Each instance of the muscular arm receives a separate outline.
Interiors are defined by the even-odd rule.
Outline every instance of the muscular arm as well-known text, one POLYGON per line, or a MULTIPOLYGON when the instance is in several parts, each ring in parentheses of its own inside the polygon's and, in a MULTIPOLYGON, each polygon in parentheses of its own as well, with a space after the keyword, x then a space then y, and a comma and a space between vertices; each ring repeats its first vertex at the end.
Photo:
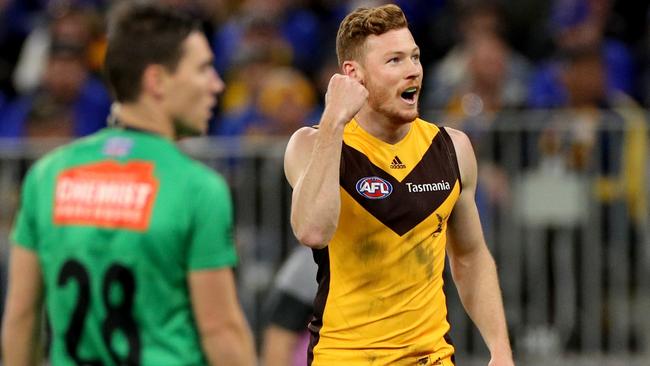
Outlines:
POLYGON ((339 182, 339 175, 343 125, 330 127, 324 125, 318 130, 303 128, 295 133, 288 144, 285 156, 285 171, 288 181, 293 187, 291 214, 291 224, 295 235, 300 242, 310 247, 319 248, 326 246, 335 231, 340 211, 339 182))
POLYGON ((265 331, 264 338, 265 340, 262 352, 263 352, 264 366, 282 366, 291 365, 295 356, 296 351, 296 347, 299 341, 300 333, 275 325, 270 325, 265 331))
POLYGON ((256 365, 256 359, 252 336, 238 302, 233 275, 231 269, 220 269, 218 270, 204 270, 192 272, 189 277, 189 283, 194 314, 200 335, 203 348, 210 365, 245 366, 252 366, 256 365))
POLYGON ((40 344, 41 319, 43 292, 43 284, 40 265, 36 253, 14 244, 11 251, 8 291, 2 334, 2 353, 5 364, 19 366, 38 365, 41 353, 39 348, 40 344))
POLYGON ((367 90, 357 81, 347 76, 336 75, 330 80, 326 107, 317 130, 306 128, 298 130, 290 139, 285 155, 285 174, 293 189, 291 213, 291 224, 295 235, 301 243, 313 248, 322 248, 326 246, 335 232, 340 212, 339 174, 343 132, 345 124, 351 120, 367 99, 367 90))
POLYGON ((467 312, 480 331, 492 355, 491 366, 513 365, 511 352, 496 268, 494 261, 485 243, 474 198, 477 181, 477 164, 471 144, 465 134, 459 131, 448 129, 457 153, 463 186, 461 194, 453 210, 449 223, 449 244, 448 248, 452 274, 462 302, 467 312))

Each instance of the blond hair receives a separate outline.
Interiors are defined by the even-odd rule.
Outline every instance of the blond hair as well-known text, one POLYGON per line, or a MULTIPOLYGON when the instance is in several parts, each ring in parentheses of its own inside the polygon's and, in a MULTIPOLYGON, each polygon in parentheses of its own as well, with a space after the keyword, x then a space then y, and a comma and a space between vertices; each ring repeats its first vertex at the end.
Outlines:
POLYGON ((350 60, 359 60, 362 55, 362 48, 367 37, 371 35, 380 35, 392 30, 409 27, 404 13, 398 6, 393 4, 389 4, 378 7, 370 8, 359 8, 346 16, 341 23, 337 34, 336 43, 336 49, 339 66, 345 61, 350 60))

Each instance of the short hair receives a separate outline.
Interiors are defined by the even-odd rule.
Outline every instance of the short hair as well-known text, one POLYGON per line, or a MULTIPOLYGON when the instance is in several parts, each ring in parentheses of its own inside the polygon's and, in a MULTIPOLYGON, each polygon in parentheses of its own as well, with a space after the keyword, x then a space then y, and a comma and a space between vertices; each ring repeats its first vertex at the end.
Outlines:
POLYGON ((358 8, 354 11, 346 16, 341 23, 337 34, 336 43, 336 50, 339 66, 341 66, 345 60, 358 60, 362 55, 362 48, 367 37, 371 35, 380 35, 392 30, 404 28, 408 28, 408 23, 403 12, 397 5, 391 4, 381 6, 372 8, 358 8))
POLYGON ((162 65, 171 71, 175 70, 183 54, 183 43, 192 32, 201 30, 198 22, 185 15, 153 3, 145 2, 124 1, 115 8, 110 17, 108 31, 108 43, 104 67, 105 76, 114 97, 118 102, 135 102, 141 94, 141 83, 143 72, 148 65, 155 64, 162 65))

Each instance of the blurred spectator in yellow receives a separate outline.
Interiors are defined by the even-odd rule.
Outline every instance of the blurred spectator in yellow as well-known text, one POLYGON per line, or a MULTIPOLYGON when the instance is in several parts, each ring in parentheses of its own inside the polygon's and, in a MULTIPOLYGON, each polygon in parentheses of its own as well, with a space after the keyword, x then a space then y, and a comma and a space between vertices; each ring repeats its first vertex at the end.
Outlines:
POLYGON ((261 119, 258 103, 262 87, 268 75, 277 67, 290 67, 293 55, 291 47, 280 34, 280 30, 275 22, 259 15, 250 15, 241 19, 243 30, 241 41, 232 57, 233 61, 232 67, 226 75, 227 88, 223 97, 223 102, 221 106, 222 118, 218 123, 215 132, 219 135, 235 136, 243 134, 252 122, 261 119))
POLYGON ((250 28, 247 23, 251 19, 262 19, 273 23, 273 36, 281 39, 291 50, 292 55, 291 60, 292 65, 308 73, 318 66, 322 49, 321 40, 321 27, 317 16, 300 0, 242 0, 238 14, 230 18, 218 31, 214 36, 213 45, 215 52, 217 69, 223 74, 235 63, 233 57, 242 43, 246 43, 247 32, 250 28))
POLYGON ((316 93, 313 85, 304 75, 295 69, 287 68, 275 68, 264 80, 257 104, 261 119, 248 126, 245 133, 249 135, 282 136, 289 136, 301 127, 315 121, 316 93))
MULTIPOLYGON (((541 129, 527 129, 521 150, 529 159, 523 170, 518 170, 516 197, 513 201, 514 211, 525 232, 538 234, 537 238, 525 243, 522 249, 544 261, 552 257, 553 265, 542 272, 549 276, 540 283, 580 283, 586 279, 578 275, 592 269, 599 273, 593 278, 600 291, 613 291, 612 283, 631 296, 632 277, 612 279, 612 269, 623 263, 630 272, 634 273, 635 257, 644 250, 636 243, 642 242, 642 232, 647 224, 647 191, 645 182, 647 171, 647 131, 645 113, 630 97, 619 91, 609 89, 606 60, 599 45, 586 45, 565 50, 559 59, 558 77, 566 94, 565 102, 552 110, 538 112, 540 125, 527 124, 541 129), (596 256, 603 252, 603 267, 598 267, 577 252, 596 256), (557 261, 558 253, 562 253, 562 260, 557 261)), ((548 305, 548 315, 535 321, 547 323, 557 332, 559 342, 572 347, 586 338, 577 324, 585 313, 592 311, 603 314, 602 322, 594 318, 594 326, 607 340, 619 333, 625 347, 636 342, 635 325, 631 325, 624 330, 616 328, 607 318, 605 309, 615 309, 619 301, 628 301, 612 293, 593 305, 576 295, 577 291, 541 286, 548 305)), ((530 296, 527 301, 537 301, 535 290, 526 290, 530 296)))
MULTIPOLYGON (((290 47, 280 36, 276 24, 261 16, 249 16, 242 20, 244 31, 240 43, 232 56, 233 61, 232 66, 225 75, 228 87, 225 92, 221 108, 226 120, 242 118, 247 119, 257 98, 262 81, 270 69, 279 66, 287 66, 291 63, 292 51, 290 47)), ((222 126, 219 130, 219 134, 233 134, 224 131, 222 126)))
POLYGON ((317 110, 317 100, 315 88, 309 79, 298 70, 288 67, 268 67, 262 72, 247 76, 254 85, 256 93, 248 96, 247 102, 244 108, 236 110, 236 113, 230 115, 226 114, 219 130, 220 135, 234 136, 247 135, 288 136, 299 128, 314 121, 317 110))
POLYGON ((582 47, 568 52, 563 59, 564 66, 561 73, 561 79, 567 91, 567 102, 563 111, 554 113, 546 129, 542 131, 539 142, 541 154, 540 164, 556 171, 569 171, 595 178, 593 192, 601 203, 608 206, 618 203, 622 203, 633 220, 642 219, 647 213, 647 193, 645 187, 645 173, 647 157, 647 130, 645 117, 641 108, 627 95, 619 91, 608 91, 606 64, 600 47, 582 47))

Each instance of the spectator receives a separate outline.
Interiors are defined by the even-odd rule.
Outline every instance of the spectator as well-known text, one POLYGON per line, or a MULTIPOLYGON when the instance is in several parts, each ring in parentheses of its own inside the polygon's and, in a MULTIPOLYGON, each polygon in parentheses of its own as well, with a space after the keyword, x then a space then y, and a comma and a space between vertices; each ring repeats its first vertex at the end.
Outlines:
POLYGON ((645 210, 642 206, 647 202, 645 197, 643 168, 646 155, 646 142, 644 138, 639 139, 634 135, 645 135, 645 123, 638 123, 639 108, 633 100, 622 92, 608 92, 607 81, 606 61, 598 48, 587 48, 573 51, 565 56, 564 62, 566 66, 562 69, 561 78, 567 91, 567 111, 561 114, 555 114, 549 125, 540 138, 540 146, 543 162, 557 161, 566 170, 584 174, 597 174, 593 192, 599 201, 608 204, 615 202, 624 203, 630 213, 635 217, 645 210))
POLYGON ((41 2, 8 0, 0 0, 0 91, 10 95, 14 94, 13 86, 11 80, 15 65, 18 59, 21 47, 27 36, 32 29, 34 20, 43 8, 41 2))
POLYGON ((316 105, 316 95, 314 87, 310 81, 297 70, 289 68, 275 68, 265 79, 257 103, 257 108, 260 114, 260 119, 248 125, 245 133, 249 135, 284 136, 289 136, 299 128, 315 122, 316 105))
POLYGON ((226 114, 218 134, 229 136, 249 135, 288 136, 299 128, 314 121, 317 108, 316 92, 310 80, 297 70, 287 67, 267 69, 263 76, 255 78, 248 74, 245 78, 251 82, 258 91, 249 97, 247 104, 234 113, 226 114))
POLYGON ((528 61, 521 55, 510 48, 504 36, 504 19, 501 8, 494 2, 481 2, 476 4, 471 4, 461 8, 458 26, 461 37, 457 45, 452 48, 443 59, 432 67, 425 73, 428 77, 424 93, 425 103, 429 108, 440 109, 448 108, 457 94, 459 89, 466 88, 468 84, 477 83, 478 79, 471 80, 471 75, 480 76, 472 73, 488 66, 480 64, 481 60, 475 59, 488 57, 493 60, 488 63, 502 70, 495 70, 499 76, 489 76, 490 70, 483 73, 483 77, 494 77, 492 85, 502 90, 497 94, 501 104, 505 103, 505 107, 511 107, 520 104, 522 96, 525 95, 524 86, 527 81, 530 67, 528 61), (475 66, 468 64, 473 57, 475 66), (499 86, 493 82, 499 79, 499 86), (496 47, 492 51, 489 47, 496 47))
MULTIPOLYGON (((447 79, 448 83, 440 79, 441 84, 434 88, 434 93, 431 97, 438 100, 434 103, 444 103, 436 106, 444 112, 442 119, 446 124, 463 130, 471 140, 480 162, 476 201, 482 222, 489 236, 493 218, 492 209, 508 205, 510 197, 509 178, 504 165, 504 160, 510 154, 505 151, 513 148, 512 140, 517 137, 512 130, 501 128, 512 122, 511 111, 520 109, 526 102, 526 87, 529 68, 527 61, 510 49, 505 40, 496 32, 474 30, 461 51, 449 60, 459 57, 465 65, 460 67, 454 64, 441 64, 436 71, 440 77, 442 71, 448 67, 453 67, 462 72, 457 80, 447 79), (441 94, 444 88, 445 97, 441 94)), ((480 13, 481 20, 476 19, 472 22, 485 23, 479 29, 494 29, 495 25, 487 25, 495 20, 486 13, 480 13)))
POLYGON ((84 55, 87 66, 94 72, 99 72, 104 55, 105 42, 101 28, 100 14, 93 9, 80 4, 72 5, 66 2, 53 2, 60 5, 50 7, 46 15, 47 21, 34 28, 28 36, 22 48, 13 76, 14 87, 19 93, 24 94, 32 92, 38 87, 47 64, 49 49, 53 43, 78 45, 83 48, 84 55))
POLYGON ((84 45, 62 41, 53 43, 50 48, 46 69, 38 89, 9 103, 0 119, 0 136, 7 137, 20 137, 24 136, 37 137, 55 136, 60 137, 71 137, 87 135, 103 127, 110 109, 110 101, 107 91, 100 81, 91 76, 86 65, 84 45))
POLYGON ((623 122, 622 117, 610 110, 617 103, 612 94, 607 94, 605 64, 598 48, 577 49, 563 56, 564 67, 561 71, 560 77, 567 94, 566 102, 562 107, 568 108, 562 113, 555 112, 552 119, 540 138, 541 160, 552 159, 561 155, 562 167, 577 172, 601 172, 607 175, 618 173, 620 169, 621 138, 619 134, 599 130, 608 124, 614 124, 614 128, 619 129, 623 122), (603 147, 599 155, 595 153, 597 145, 603 147), (605 143, 604 138, 617 140, 605 143), (613 160, 608 159, 613 153, 617 157, 613 160))
POLYGON ((492 116, 498 111, 519 108, 526 102, 526 84, 528 73, 528 65, 523 61, 515 61, 512 51, 501 37, 495 34, 488 34, 477 36, 467 45, 465 70, 461 79, 448 91, 449 95, 446 103, 440 106, 448 111, 448 120, 459 124, 459 128, 463 128, 462 122, 465 117, 492 116), (518 65, 516 71, 512 69, 513 63, 518 65))
MULTIPOLYGON (((558 53, 569 52, 576 49, 595 48, 602 54, 602 58, 605 69, 606 93, 622 92, 633 96, 633 83, 634 67, 631 54, 626 45, 615 39, 605 37, 604 29, 611 5, 610 0, 575 0, 567 1, 555 0, 549 24, 558 53)), ((536 71, 531 81, 528 104, 534 108, 550 108, 563 106, 568 102, 569 92, 561 79, 562 59, 556 56, 542 63, 541 67, 536 71)))
MULTIPOLYGON (((604 268, 616 265, 611 253, 618 253, 630 264, 638 249, 633 244, 644 226, 643 217, 647 218, 647 192, 644 174, 647 168, 647 132, 644 114, 630 97, 619 91, 609 89, 606 59, 599 47, 574 48, 563 54, 558 76, 567 95, 561 109, 549 112, 537 140, 537 150, 533 155, 531 170, 523 174, 521 194, 518 201, 524 208, 522 218, 525 225, 537 229, 543 236, 544 250, 555 251, 557 247, 568 244, 552 239, 565 233, 573 251, 580 253, 608 253, 604 259, 604 268), (584 228, 603 240, 594 242, 590 240, 590 235, 584 228), (596 221, 595 225, 586 226, 584 223, 596 221)), ((550 316, 546 320, 557 333, 560 344, 573 345, 583 336, 575 325, 590 306, 573 295, 567 297, 561 290, 549 288, 545 295, 555 306, 549 309, 550 316)), ((567 280, 561 266, 553 266, 546 281, 558 283, 567 280)), ((574 273, 584 273, 586 263, 571 258, 563 265, 574 273)), ((602 324, 597 325, 606 338, 616 332, 604 318, 602 324)), ((621 336, 633 344, 635 336, 633 325, 621 336)), ((618 299, 609 296, 602 305, 603 309, 615 306, 618 299)), ((599 284, 603 289, 612 288, 605 282, 611 280, 605 275, 599 284)), ((619 285, 629 286, 630 282, 619 285)))
POLYGON ((298 5, 298 0, 247 0, 242 3, 240 15, 233 18, 222 27, 214 36, 213 47, 217 56, 216 66, 222 72, 230 68, 234 61, 231 56, 237 54, 237 49, 247 42, 247 22, 249 17, 262 19, 275 23, 274 28, 268 28, 264 34, 280 38, 291 50, 291 61, 293 65, 304 71, 313 71, 319 64, 321 48, 321 42, 320 25, 317 18, 311 11, 298 5))
POLYGON ((288 66, 291 62, 291 56, 292 52, 289 45, 280 37, 276 25, 267 19, 259 16, 249 16, 244 22, 244 35, 233 56, 233 62, 232 66, 226 75, 226 81, 229 86, 225 92, 221 109, 223 117, 217 124, 214 132, 219 135, 237 135, 243 133, 243 127, 248 121, 259 118, 255 105, 264 79, 273 67, 288 66))

